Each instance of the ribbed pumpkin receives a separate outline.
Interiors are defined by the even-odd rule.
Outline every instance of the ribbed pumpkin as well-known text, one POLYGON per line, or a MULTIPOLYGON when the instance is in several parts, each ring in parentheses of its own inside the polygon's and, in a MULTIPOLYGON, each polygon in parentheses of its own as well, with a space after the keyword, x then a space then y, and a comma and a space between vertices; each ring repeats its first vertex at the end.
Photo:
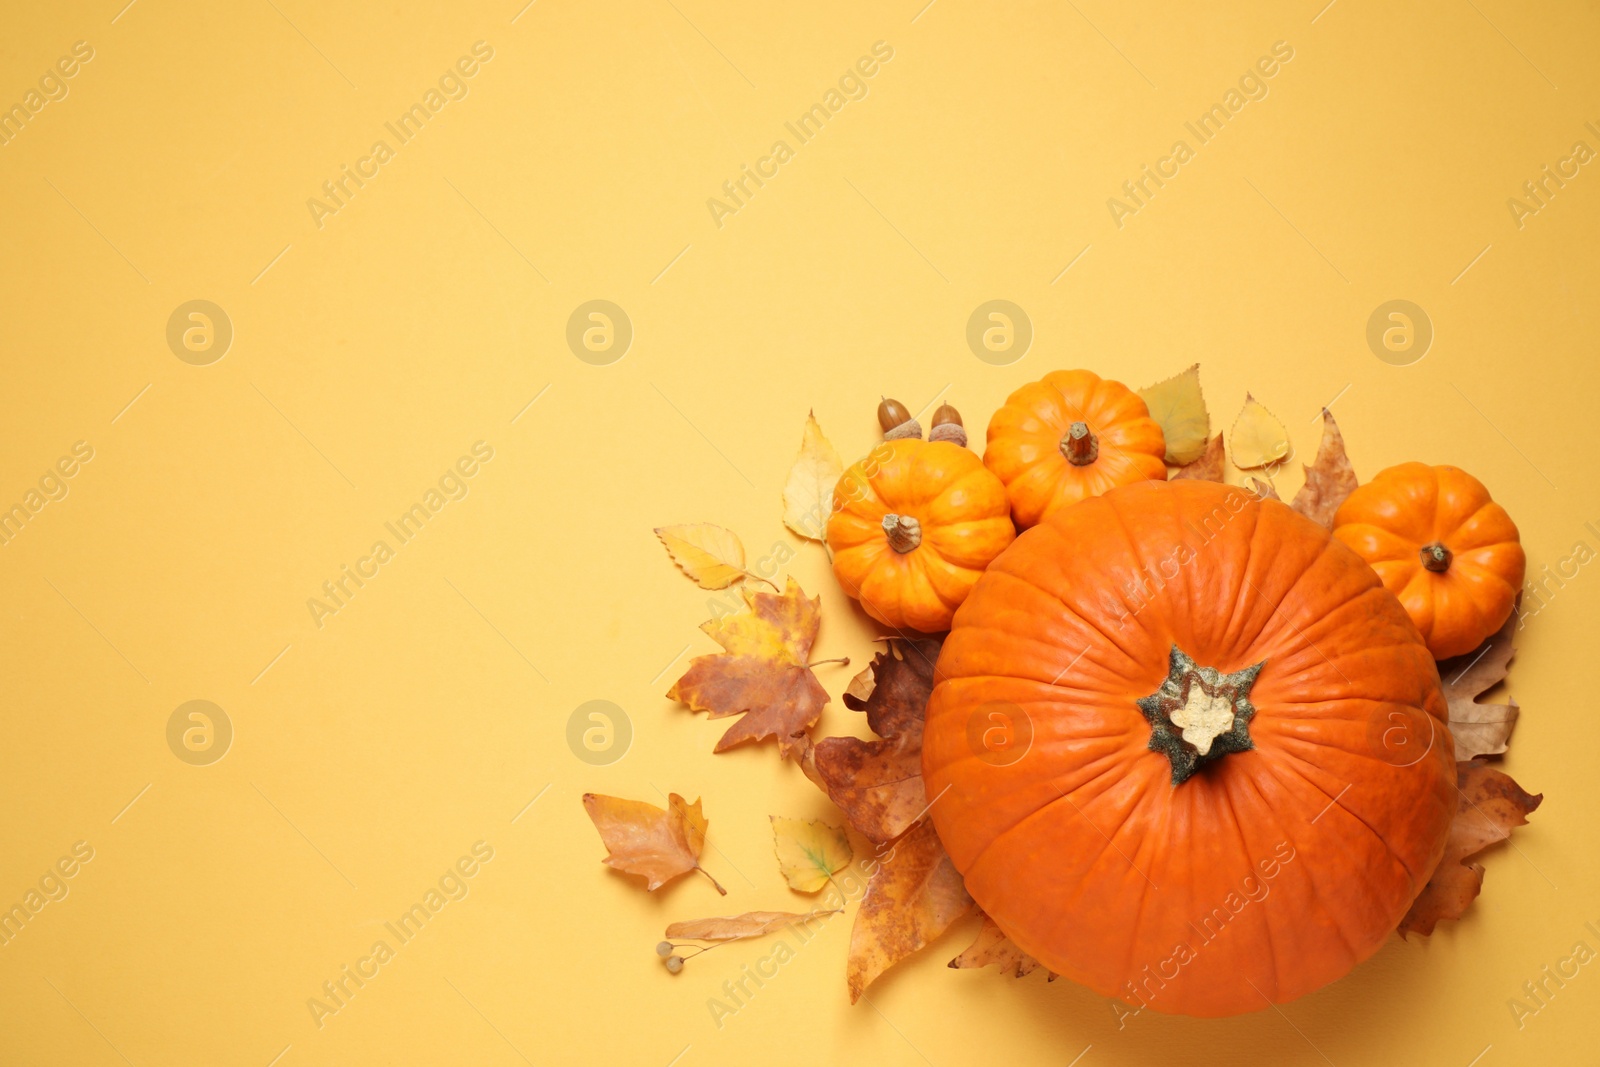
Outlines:
POLYGON ((1479 480, 1458 468, 1411 462, 1388 468, 1350 494, 1335 515, 1335 535, 1365 559, 1406 608, 1436 658, 1468 654, 1506 623, 1524 580, 1526 561, 1516 525, 1479 480))
POLYGON ((1140 397, 1124 385, 1083 370, 1054 371, 1012 393, 990 420, 983 462, 1005 483, 1018 529, 1026 529, 1054 511, 1123 484, 1166 477, 1164 434, 1140 397))
POLYGON ((833 570, 843 589, 860 603, 871 617, 893 628, 943 632, 987 565, 1016 538, 1004 487, 972 451, 951 442, 911 439, 886 440, 867 457, 846 470, 837 485, 826 537, 833 554, 833 570))
POLYGON ((1016 944, 1049 968, 1109 996, 1164 1012, 1221 1017, 1297 998, 1343 975, 1385 942, 1438 864, 1457 801, 1453 747, 1435 663, 1405 612, 1363 561, 1322 527, 1280 504, 1217 483, 1146 481, 1060 510, 996 558, 958 612, 940 657, 924 734, 923 767, 935 828, 974 898, 1016 944), (1015 743, 998 753, 988 742, 993 735, 1015 743))

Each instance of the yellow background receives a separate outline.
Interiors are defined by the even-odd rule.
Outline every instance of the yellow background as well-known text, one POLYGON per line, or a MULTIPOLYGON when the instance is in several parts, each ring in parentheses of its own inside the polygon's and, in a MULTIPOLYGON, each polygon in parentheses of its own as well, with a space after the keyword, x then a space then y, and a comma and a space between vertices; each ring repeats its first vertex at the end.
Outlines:
MULTIPOLYGON (((0 104, 20 99, 80 39, 95 55, 0 154, 7 223, 1 254, 0 506, 11 507, 80 439, 95 455, 0 554, 4 712, 0 902, 9 907, 80 839, 96 854, 0 955, 0 1063, 102 1064, 785 1063, 1320 1064, 1591 1063, 1600 974, 1590 964, 1519 1031, 1505 1003, 1600 921, 1592 683, 1600 571, 1583 567, 1524 631, 1510 687, 1526 710, 1505 768, 1546 799, 1530 826, 1489 857, 1485 896, 1430 940, 1391 943, 1344 981, 1278 1011, 1207 1023, 1145 1014, 1120 1031, 1106 1001, 1074 985, 944 968, 973 932, 969 921, 847 1007, 844 920, 832 925, 719 1031, 705 1001, 772 943, 730 945, 669 978, 651 952, 667 920, 803 904, 778 878, 766 815, 826 815, 827 802, 768 746, 711 755, 723 727, 663 698, 690 655, 713 650, 696 628, 712 598, 676 573, 650 531, 667 522, 716 521, 740 533, 754 561, 783 541, 799 552, 788 570, 825 600, 819 655, 856 659, 820 675, 835 697, 869 653, 873 629, 832 584, 822 553, 780 529, 779 491, 810 407, 848 460, 870 448, 877 396, 954 401, 978 432, 1008 391, 1052 368, 1083 365, 1138 387, 1199 361, 1215 424, 1226 428, 1250 389, 1313 451, 1317 408, 1332 399, 1362 476, 1411 457, 1458 464, 1481 476, 1521 525, 1533 573, 1564 558, 1600 513, 1594 466, 1600 164, 1591 163, 1519 230, 1505 202, 1600 123, 1600 5, 1470 0, 1231 5, 1074 3, 729 4, 710 0, 364 5, 275 0, 9 4, 0 36, 0 104), (704 797, 722 899, 697 876, 653 894, 609 871, 578 797, 587 790, 658 801, 663 790, 704 797), (340 1013, 316 1025, 306 1003, 480 839, 495 857, 340 1013), (1280 39, 1295 58, 1120 230, 1105 204, 1280 39), (494 57, 344 208, 317 227, 306 204, 481 39, 494 57), (305 606, 480 439, 495 458, 320 629, 305 606), (895 56, 720 229, 705 205, 881 39, 895 56), (1437 329, 1431 352, 1410 367, 1381 363, 1364 342, 1368 314, 1395 297, 1417 302, 1437 329), (995 297, 1023 306, 1037 335, 1022 361, 994 367, 966 347, 967 316, 995 297), (636 336, 620 362, 588 366, 564 342, 572 309, 599 297, 625 308, 636 336), (567 716, 594 698, 625 708, 635 739, 619 763, 590 767, 567 748, 567 716), (192 698, 217 702, 236 731, 225 759, 191 767, 167 748, 167 718, 192 698), (236 336, 220 362, 193 367, 167 348, 167 317, 192 298, 224 307, 236 336)), ((822 731, 865 728, 835 701, 822 731)))

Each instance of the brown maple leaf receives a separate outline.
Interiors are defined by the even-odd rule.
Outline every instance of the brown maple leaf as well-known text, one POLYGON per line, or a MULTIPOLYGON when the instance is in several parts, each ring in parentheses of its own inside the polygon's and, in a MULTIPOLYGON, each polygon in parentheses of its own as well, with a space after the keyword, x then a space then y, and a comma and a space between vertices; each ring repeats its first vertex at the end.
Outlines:
POLYGON ((1520 714, 1520 707, 1510 697, 1504 705, 1479 703, 1477 698, 1506 678, 1509 663, 1515 654, 1513 640, 1519 613, 1515 608, 1503 627, 1472 654, 1440 662, 1438 666, 1449 708, 1449 722, 1458 760, 1483 755, 1501 755, 1507 750, 1509 738, 1520 714))
POLYGON ((727 891, 698 864, 708 826, 699 798, 691 805, 676 793, 669 794, 667 811, 645 802, 591 793, 583 795, 583 804, 608 850, 604 863, 616 869, 646 878, 648 890, 653 891, 668 881, 693 870, 700 870, 724 896, 727 891))
POLYGON ((891 846, 874 872, 852 927, 847 969, 850 1003, 856 1003, 868 985, 893 965, 935 940, 973 906, 962 879, 940 842, 930 820, 921 821, 891 846))
POLYGON ((1332 529, 1334 516, 1346 497, 1357 487, 1358 481, 1346 452, 1343 438, 1331 413, 1324 407, 1322 437, 1314 463, 1304 467, 1305 481, 1291 503, 1293 509, 1324 526, 1332 529))
POLYGON ((719 753, 743 742, 777 738, 783 756, 795 755, 805 748, 800 739, 817 721, 829 697, 807 663, 820 626, 820 598, 807 598, 792 576, 783 595, 742 590, 749 611, 708 620, 700 627, 726 650, 722 653, 696 657, 666 695, 714 718, 744 715, 725 732, 714 748, 719 753))
POLYGON ((858 675, 842 699, 849 708, 866 711, 868 724, 880 739, 868 741, 852 737, 827 737, 816 743, 809 756, 814 776, 857 831, 877 844, 898 838, 926 811, 927 803, 921 772, 921 753, 924 713, 933 688, 934 668, 943 639, 935 638, 889 639, 887 650, 877 653, 870 667, 872 685, 867 686, 858 675))
POLYGON ((1484 867, 1468 861, 1490 845, 1509 839, 1512 829, 1523 824, 1542 801, 1542 794, 1529 796, 1511 777, 1481 761, 1468 760, 1457 763, 1459 793, 1458 810, 1452 823, 1443 856, 1436 871, 1401 922, 1399 930, 1402 936, 1412 932, 1429 935, 1441 919, 1458 919, 1481 890, 1484 867))
MULTIPOLYGON (((1036 970, 1040 965, 1038 961, 1016 946, 987 914, 981 914, 982 925, 972 944, 947 965, 954 969, 982 968, 991 965, 997 965, 1003 975, 1020 978, 1036 970)), ((1047 971, 1049 981, 1054 981, 1057 975, 1047 971)))
POLYGON ((1225 481, 1225 453, 1223 434, 1219 432, 1209 440, 1201 457, 1186 465, 1178 468, 1170 475, 1170 480, 1195 479, 1221 482, 1225 481))

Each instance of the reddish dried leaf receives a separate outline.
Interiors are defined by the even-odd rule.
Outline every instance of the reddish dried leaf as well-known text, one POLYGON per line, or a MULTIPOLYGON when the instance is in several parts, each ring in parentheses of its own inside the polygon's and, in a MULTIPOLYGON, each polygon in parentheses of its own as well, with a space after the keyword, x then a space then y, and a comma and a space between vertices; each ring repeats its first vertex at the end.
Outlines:
POLYGON ((1513 779, 1484 762, 1469 760, 1458 762, 1459 802, 1444 854, 1436 871, 1401 922, 1398 932, 1431 934, 1438 920, 1459 919, 1481 890, 1484 867, 1468 861, 1489 846, 1509 838, 1512 829, 1527 822, 1526 816, 1539 807, 1543 795, 1528 795, 1513 779))
POLYGON ((1504 704, 1480 704, 1476 698, 1506 678, 1509 663, 1515 654, 1513 640, 1519 613, 1515 609, 1503 627, 1472 654, 1441 662, 1439 669, 1449 707, 1450 726, 1458 760, 1483 755, 1501 755, 1507 750, 1509 738, 1520 713, 1520 707, 1511 698, 1504 704))
POLYGON ((972 902, 960 875, 946 853, 930 821, 923 820, 889 849, 872 877, 853 926, 847 968, 850 1001, 855 1004, 867 986, 888 969, 936 939, 971 908, 972 902))
POLYGON ((700 627, 727 651, 695 658, 666 696, 687 704, 692 710, 709 712, 712 718, 743 715, 720 739, 714 750, 720 753, 742 742, 776 738, 784 756, 794 756, 805 748, 798 739, 817 721, 829 697, 807 664, 820 626, 820 598, 807 598, 792 577, 783 595, 742 591, 750 611, 709 620, 700 627))
POLYGON ((987 914, 983 914, 981 928, 973 943, 959 955, 950 961, 948 967, 956 969, 979 968, 991 965, 998 966, 1002 974, 1022 978, 1039 967, 1039 963, 1008 939, 1001 929, 987 914))
POLYGON ((1220 432, 1207 442, 1206 450, 1200 458, 1184 466, 1177 468, 1170 476, 1170 480, 1194 479, 1223 482, 1225 473, 1225 452, 1222 433, 1220 432))
POLYGON ((1347 455, 1342 436, 1331 413, 1323 408, 1323 434, 1314 463, 1304 467, 1305 482, 1290 504, 1294 510, 1331 529, 1335 513, 1344 500, 1357 486, 1357 479, 1347 455))
POLYGON ((866 741, 852 737, 827 737, 816 743, 812 756, 816 778, 858 832, 876 843, 890 841, 904 833, 927 809, 921 770, 922 721, 933 686, 934 669, 942 639, 889 640, 887 649, 876 655, 871 666, 873 683, 865 700, 856 695, 867 687, 854 683, 843 699, 848 708, 866 711, 869 726, 881 739, 866 741))
MULTIPOLYGON (((604 863, 619 870, 644 877, 650 891, 683 874, 698 869, 708 823, 702 812, 699 798, 691 805, 676 793, 669 794, 669 808, 665 810, 645 802, 590 793, 583 795, 583 804, 608 850, 604 863)), ((720 894, 727 892, 707 873, 720 894)))

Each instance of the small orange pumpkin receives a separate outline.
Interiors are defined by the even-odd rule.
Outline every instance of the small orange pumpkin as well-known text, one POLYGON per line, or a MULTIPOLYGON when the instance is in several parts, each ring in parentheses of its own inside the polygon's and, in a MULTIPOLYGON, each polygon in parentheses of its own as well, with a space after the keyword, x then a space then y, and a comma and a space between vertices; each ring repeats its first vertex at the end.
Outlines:
POLYGON ((1517 527, 1480 481, 1458 468, 1411 462, 1386 469, 1351 493, 1335 514, 1335 536, 1361 555, 1402 603, 1436 658, 1443 659, 1473 651, 1508 620, 1525 575, 1526 560, 1517 527))
POLYGON ((1118 486, 1144 480, 1166 480, 1165 443, 1162 427, 1150 416, 1143 399, 1120 382, 1102 378, 1086 370, 1056 371, 1013 392, 989 423, 984 463, 1005 483, 1018 529, 1026 529, 1055 511, 1118 486))
MULTIPOLYGON (((833 571, 844 590, 859 602, 871 617, 891 628, 943 632, 987 565, 1016 538, 1004 486, 966 446, 952 409, 942 408, 934 421, 935 440, 922 441, 919 434, 886 440, 867 457, 846 470, 836 486, 826 539, 833 553, 833 571)), ((888 422, 884 411, 904 412, 895 402, 886 400, 879 419, 888 422)), ((909 420, 908 416, 884 428, 892 435, 909 420)))
POLYGON ((1023 535, 989 567, 958 612, 940 655, 925 723, 922 766, 934 826, 971 895, 1017 946, 1049 968, 1106 995, 1162 1012, 1215 1016, 1250 1012, 1297 998, 1345 974, 1387 941, 1439 862, 1458 802, 1454 749, 1436 665, 1404 610, 1364 562, 1324 528, 1275 500, 1259 500, 1238 487, 1188 480, 1127 485, 1058 512, 1023 535))

